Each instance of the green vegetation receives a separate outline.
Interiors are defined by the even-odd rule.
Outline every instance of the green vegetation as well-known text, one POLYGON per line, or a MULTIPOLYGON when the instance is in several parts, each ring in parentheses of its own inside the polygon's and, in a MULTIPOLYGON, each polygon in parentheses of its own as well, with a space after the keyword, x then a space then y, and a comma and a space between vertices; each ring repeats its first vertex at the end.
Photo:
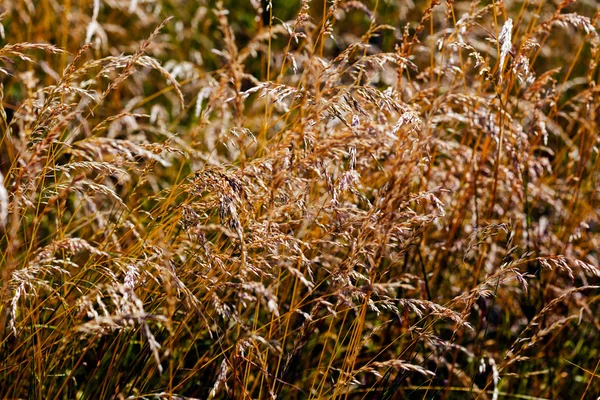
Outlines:
POLYGON ((0 4, 0 269, 0 397, 14 399, 208 399, 595 399, 600 393, 600 179, 599 9, 595 0, 450 1, 370 0, 297 1, 119 0, 14 0, 0 4))

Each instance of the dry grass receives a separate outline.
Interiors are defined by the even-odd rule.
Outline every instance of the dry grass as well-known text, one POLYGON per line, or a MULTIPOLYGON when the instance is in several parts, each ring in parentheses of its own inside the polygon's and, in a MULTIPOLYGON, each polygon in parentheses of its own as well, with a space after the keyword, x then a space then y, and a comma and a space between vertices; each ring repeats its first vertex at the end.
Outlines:
POLYGON ((594 1, 395 1, 229 1, 21 0, 1 5, 0 107, 0 393, 3 398, 70 399, 206 398, 397 399, 595 398, 600 392, 600 290, 600 217, 598 139, 600 117, 598 9, 594 1))

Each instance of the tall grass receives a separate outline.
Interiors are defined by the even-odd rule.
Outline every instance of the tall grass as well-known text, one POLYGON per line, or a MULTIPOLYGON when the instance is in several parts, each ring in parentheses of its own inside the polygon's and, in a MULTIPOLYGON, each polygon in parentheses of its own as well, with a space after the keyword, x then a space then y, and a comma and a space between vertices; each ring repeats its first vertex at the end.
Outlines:
POLYGON ((60 399, 224 398, 334 399, 593 398, 600 393, 599 336, 600 218, 598 136, 600 118, 598 8, 594 1, 311 1, 229 1, 19 0, 1 5, 0 107, 0 393, 3 398, 60 399))

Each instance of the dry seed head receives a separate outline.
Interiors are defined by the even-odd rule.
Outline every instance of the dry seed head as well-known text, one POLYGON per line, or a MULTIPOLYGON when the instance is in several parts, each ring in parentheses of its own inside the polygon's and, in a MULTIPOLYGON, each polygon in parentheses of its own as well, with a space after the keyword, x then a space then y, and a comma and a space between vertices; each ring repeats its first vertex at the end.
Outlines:
POLYGON ((500 82, 501 82, 505 63, 506 57, 512 49, 512 37, 513 21, 510 17, 505 23, 499 35, 499 41, 501 48, 500 47, 499 65, 498 70, 500 82))

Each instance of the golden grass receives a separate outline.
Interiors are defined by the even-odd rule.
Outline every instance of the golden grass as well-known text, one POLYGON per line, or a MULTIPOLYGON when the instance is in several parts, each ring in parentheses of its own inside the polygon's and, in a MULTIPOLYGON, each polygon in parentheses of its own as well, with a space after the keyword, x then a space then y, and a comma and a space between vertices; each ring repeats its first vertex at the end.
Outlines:
POLYGON ((599 55, 598 8, 594 1, 421 1, 225 1, 23 0, 0 5, 0 136, 0 395, 4 398, 71 399, 214 398, 381 399, 595 398, 600 392, 598 372, 600 205, 598 194, 599 55))

